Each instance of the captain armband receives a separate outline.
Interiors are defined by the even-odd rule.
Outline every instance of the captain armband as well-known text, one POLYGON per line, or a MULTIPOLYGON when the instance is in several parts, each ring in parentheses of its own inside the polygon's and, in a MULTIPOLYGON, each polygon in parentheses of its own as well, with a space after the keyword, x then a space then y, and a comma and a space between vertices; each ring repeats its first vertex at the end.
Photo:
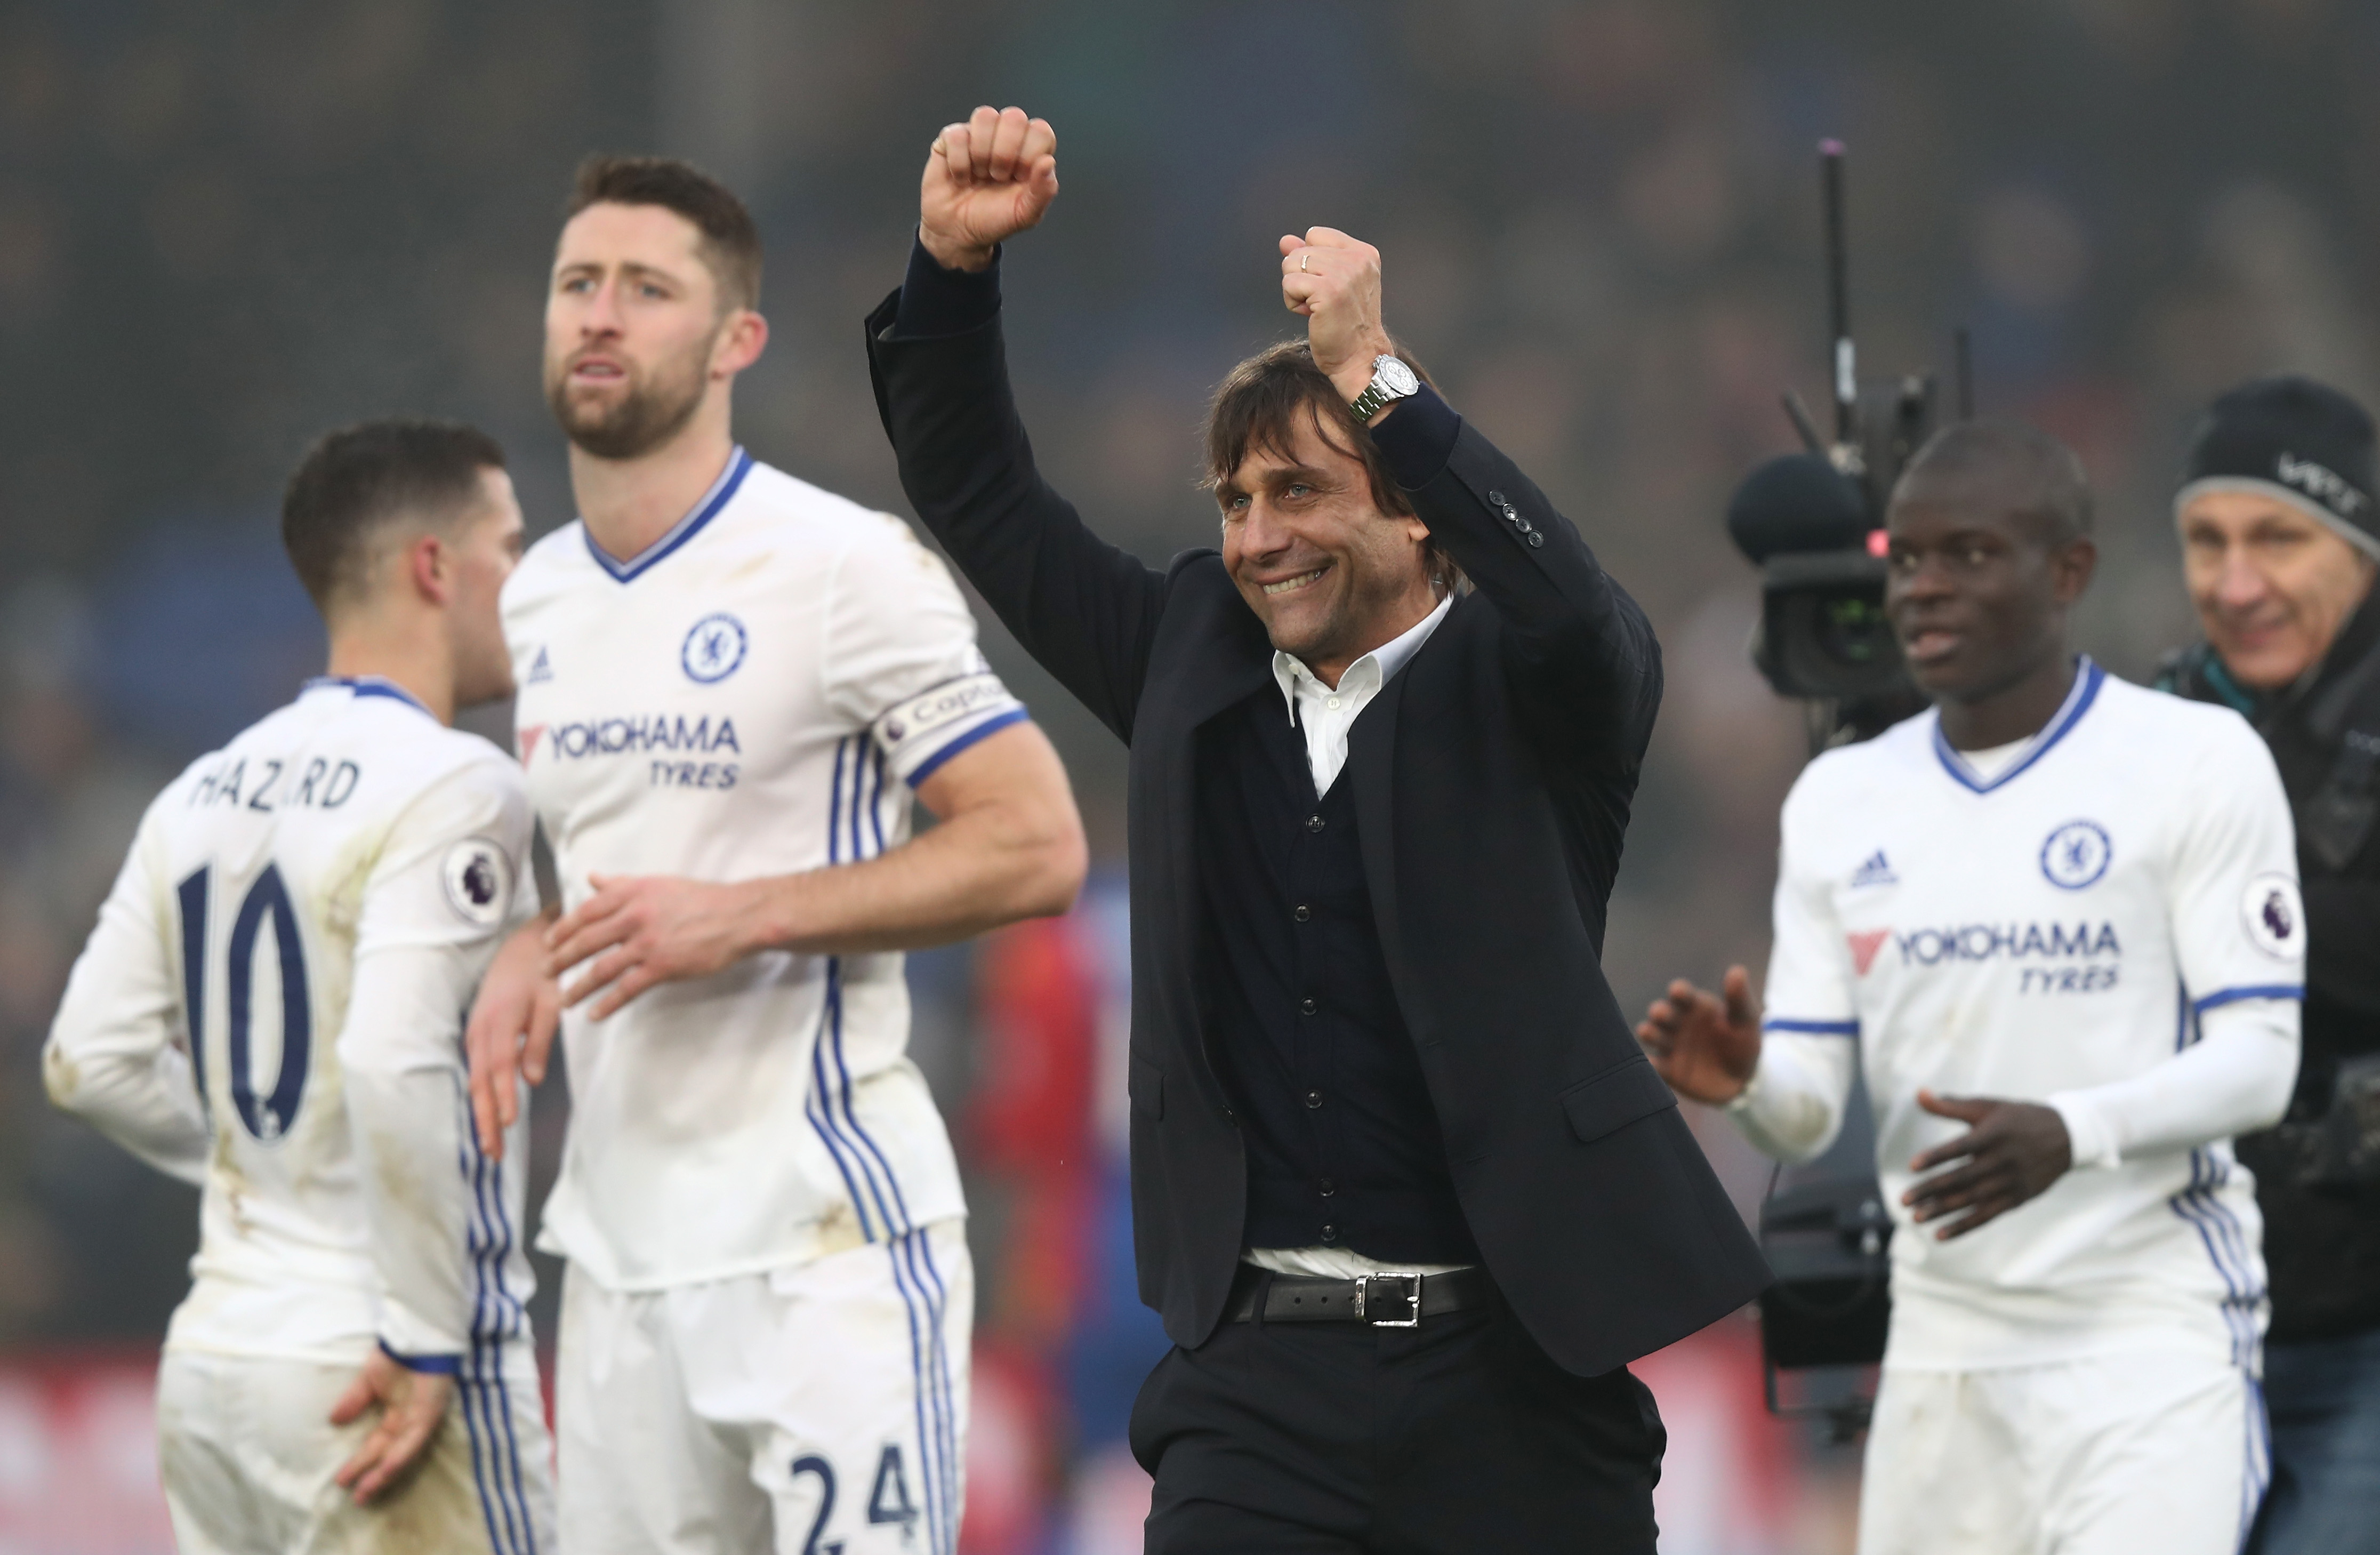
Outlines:
POLYGON ((870 731, 892 771, 915 788, 946 762, 992 733, 1029 718, 1025 707, 989 669, 956 676, 901 700, 876 720, 870 731))

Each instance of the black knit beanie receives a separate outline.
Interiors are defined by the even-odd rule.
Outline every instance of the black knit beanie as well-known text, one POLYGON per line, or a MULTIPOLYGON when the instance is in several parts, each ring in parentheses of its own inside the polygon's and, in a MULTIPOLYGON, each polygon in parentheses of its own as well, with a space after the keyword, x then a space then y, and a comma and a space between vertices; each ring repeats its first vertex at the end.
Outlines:
POLYGON ((2375 512, 2375 438, 2374 419, 2353 398, 2335 389, 2300 376, 2277 376, 2252 381, 2216 398, 2194 432, 2176 501, 2177 514, 2200 492, 2217 490, 2251 491, 2286 502, 2329 528, 2368 555, 2380 559, 2380 512, 2375 512))

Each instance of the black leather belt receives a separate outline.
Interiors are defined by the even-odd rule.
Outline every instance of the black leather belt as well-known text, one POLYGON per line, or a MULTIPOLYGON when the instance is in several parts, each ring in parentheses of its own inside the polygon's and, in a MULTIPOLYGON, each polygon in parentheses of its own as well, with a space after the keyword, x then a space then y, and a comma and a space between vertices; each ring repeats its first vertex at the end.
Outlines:
POLYGON ((1231 1322, 1251 1321, 1261 1292, 1264 1322, 1359 1321, 1373 1327, 1414 1327, 1422 1318, 1485 1306, 1495 1291, 1485 1268, 1475 1266, 1445 1273, 1384 1272, 1351 1279, 1327 1279, 1268 1275, 1252 1264, 1239 1267, 1226 1316, 1231 1322))

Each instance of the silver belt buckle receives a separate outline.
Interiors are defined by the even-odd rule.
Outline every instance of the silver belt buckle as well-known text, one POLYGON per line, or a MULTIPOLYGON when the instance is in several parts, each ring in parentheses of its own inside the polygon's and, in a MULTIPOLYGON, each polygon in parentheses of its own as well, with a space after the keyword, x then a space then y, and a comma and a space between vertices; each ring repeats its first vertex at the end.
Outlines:
POLYGON ((1383 1270, 1355 1277, 1355 1317, 1376 1328, 1415 1328, 1421 1316, 1423 1275, 1417 1271, 1383 1270), (1402 1318, 1375 1317, 1369 1316, 1370 1284, 1376 1281, 1400 1281, 1409 1282, 1403 1295, 1408 1314, 1402 1318))

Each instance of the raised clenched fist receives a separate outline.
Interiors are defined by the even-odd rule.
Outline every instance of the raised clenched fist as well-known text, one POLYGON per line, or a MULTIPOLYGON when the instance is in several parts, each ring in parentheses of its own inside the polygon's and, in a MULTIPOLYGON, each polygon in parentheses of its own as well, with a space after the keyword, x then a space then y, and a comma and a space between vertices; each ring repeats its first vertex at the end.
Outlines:
POLYGON ((1280 238, 1283 306, 1308 320, 1309 345, 1318 366, 1336 383, 1345 399, 1354 400, 1372 379, 1375 358, 1396 349, 1381 321, 1381 256, 1376 248, 1336 229, 1320 226, 1280 238))
POLYGON ((1029 118, 1021 108, 996 109, 979 106, 965 122, 947 125, 932 144, 922 178, 919 237, 927 250, 946 269, 979 271, 990 263, 995 248, 1011 236, 1037 225, 1058 193, 1054 130, 1045 119, 1029 118))

